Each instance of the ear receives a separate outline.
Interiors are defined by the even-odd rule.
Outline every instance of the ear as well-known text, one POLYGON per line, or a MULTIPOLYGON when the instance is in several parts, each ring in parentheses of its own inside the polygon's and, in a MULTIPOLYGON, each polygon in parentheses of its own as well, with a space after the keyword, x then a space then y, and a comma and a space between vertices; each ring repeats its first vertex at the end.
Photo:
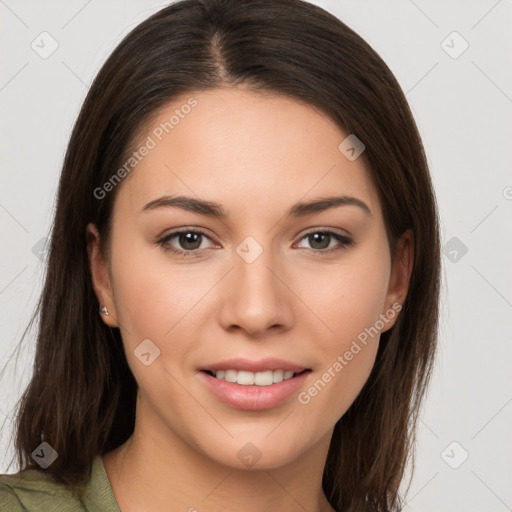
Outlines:
POLYGON ((117 314, 115 306, 111 284, 110 274, 101 249, 100 238, 99 232, 94 224, 89 223, 86 228, 87 249, 90 269, 94 291, 99 302, 98 311, 100 306, 106 306, 109 313, 108 315, 98 313, 106 324, 111 327, 118 327, 117 314))
POLYGON ((402 306, 406 299, 414 260, 414 238, 412 230, 408 228, 398 241, 397 244, 391 271, 390 279, 383 314, 390 318, 382 332, 390 329, 395 323, 402 306), (391 317, 391 311, 394 312, 391 317))

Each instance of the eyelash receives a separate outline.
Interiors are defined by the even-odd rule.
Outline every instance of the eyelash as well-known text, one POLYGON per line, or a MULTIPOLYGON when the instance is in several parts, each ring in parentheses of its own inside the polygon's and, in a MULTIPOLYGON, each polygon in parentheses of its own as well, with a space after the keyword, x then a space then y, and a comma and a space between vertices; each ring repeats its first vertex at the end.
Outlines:
MULTIPOLYGON (((180 256, 189 257, 198 257, 200 252, 204 249, 199 249, 188 251, 173 248, 167 245, 166 244, 173 238, 184 233, 191 233, 198 234, 210 239, 210 237, 203 231, 195 229, 182 229, 166 235, 157 241, 157 244, 161 246, 166 251, 180 256)), ((306 249, 311 255, 320 256, 327 253, 331 253, 339 251, 353 245, 354 241, 347 237, 333 231, 327 230, 315 229, 303 235, 300 239, 301 240, 312 234, 321 233, 325 235, 329 235, 342 244, 329 249, 306 249)))

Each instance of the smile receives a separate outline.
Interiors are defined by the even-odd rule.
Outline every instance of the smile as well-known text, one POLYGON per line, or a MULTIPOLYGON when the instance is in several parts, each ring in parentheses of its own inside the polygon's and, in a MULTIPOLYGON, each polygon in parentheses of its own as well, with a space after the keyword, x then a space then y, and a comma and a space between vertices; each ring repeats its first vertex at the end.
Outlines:
POLYGON ((229 369, 227 370, 201 370, 198 375, 208 391, 219 401, 231 408, 249 411, 259 411, 271 409, 289 402, 300 390, 305 384, 305 380, 312 371, 308 368, 297 373, 290 370, 268 370, 257 372, 242 370, 229 369))

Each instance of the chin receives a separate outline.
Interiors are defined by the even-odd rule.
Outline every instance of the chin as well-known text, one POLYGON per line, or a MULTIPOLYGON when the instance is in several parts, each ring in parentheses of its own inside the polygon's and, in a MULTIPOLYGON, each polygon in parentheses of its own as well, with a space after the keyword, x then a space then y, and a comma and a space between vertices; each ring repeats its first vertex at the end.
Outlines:
POLYGON ((234 438, 222 442, 218 439, 211 440, 208 446, 203 446, 202 450, 205 455, 218 463, 233 469, 262 470, 271 470, 286 466, 292 463, 307 451, 309 443, 300 432, 281 432, 279 436, 276 431, 269 435, 272 429, 253 431, 248 431, 234 438), (215 451, 210 450, 212 446, 216 447, 215 451))

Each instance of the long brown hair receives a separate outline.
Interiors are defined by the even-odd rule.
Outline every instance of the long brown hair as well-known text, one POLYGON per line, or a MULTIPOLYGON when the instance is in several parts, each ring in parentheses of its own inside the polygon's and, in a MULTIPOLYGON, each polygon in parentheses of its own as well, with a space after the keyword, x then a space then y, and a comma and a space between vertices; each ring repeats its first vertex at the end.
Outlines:
POLYGON ((43 291, 31 322, 38 316, 39 322, 33 375, 17 406, 15 449, 20 469, 39 468, 30 455, 44 438, 58 453, 58 458, 44 471, 74 490, 89 478, 94 458, 119 446, 133 433, 137 384, 127 363, 119 330, 107 327, 100 318, 88 264, 85 227, 93 221, 107 244, 116 189, 99 200, 94 193, 123 163, 133 147, 138 131, 160 108, 184 92, 232 86, 281 94, 319 108, 347 133, 356 135, 366 146, 363 155, 379 195, 392 256, 398 239, 408 228, 414 233, 414 263, 407 297, 394 327, 382 334, 374 368, 358 397, 335 426, 323 477, 324 492, 333 507, 338 511, 399 510, 403 506, 399 490, 409 457, 414 454, 416 422, 431 376, 437 341, 441 262, 437 205, 420 136, 402 90, 386 64, 366 42, 340 20, 319 7, 300 0, 184 0, 165 7, 132 30, 111 54, 92 84, 73 129, 61 173, 43 291))

